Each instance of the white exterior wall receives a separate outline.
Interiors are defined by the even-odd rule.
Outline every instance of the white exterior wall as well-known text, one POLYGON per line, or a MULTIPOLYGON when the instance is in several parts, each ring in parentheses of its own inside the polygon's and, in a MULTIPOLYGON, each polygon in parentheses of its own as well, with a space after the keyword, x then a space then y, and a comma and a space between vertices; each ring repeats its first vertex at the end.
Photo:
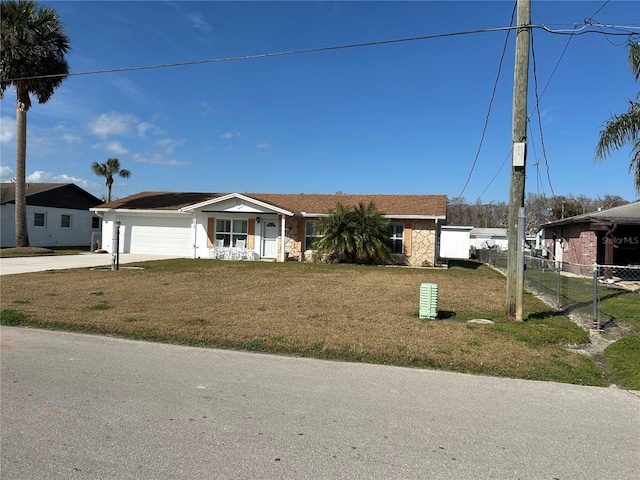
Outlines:
POLYGON ((469 259, 470 241, 470 233, 471 227, 453 227, 443 226, 441 227, 440 248, 440 257, 447 259, 469 259))
MULTIPOLYGON (((96 214, 88 210, 80 210, 35 206, 27 205, 27 223, 30 246, 43 247, 76 246, 82 246, 86 245, 88 250, 91 248, 92 233, 95 233, 95 239, 99 239, 100 229, 92 229, 92 219, 96 214), (34 213, 45 213, 45 227, 34 226, 34 213), (61 227, 61 215, 71 215, 71 227, 61 227)), ((2 248, 15 247, 15 204, 1 205, 1 244, 2 248)))
POLYGON ((231 219, 246 220, 260 218, 260 223, 255 223, 254 247, 252 251, 258 255, 263 256, 262 246, 263 236, 263 227, 267 221, 272 221, 279 225, 277 215, 273 215, 258 213, 215 212, 197 212, 194 231, 196 248, 194 254, 195 258, 208 258, 210 254, 210 248, 208 244, 207 230, 208 218, 221 219, 231 219))

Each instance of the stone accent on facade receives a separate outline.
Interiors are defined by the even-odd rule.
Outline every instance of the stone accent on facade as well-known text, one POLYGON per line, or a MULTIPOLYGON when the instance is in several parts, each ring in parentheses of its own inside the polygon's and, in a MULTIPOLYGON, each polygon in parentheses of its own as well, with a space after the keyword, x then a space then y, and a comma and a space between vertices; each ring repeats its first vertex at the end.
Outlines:
POLYGON ((304 229, 304 222, 300 222, 300 217, 287 217, 285 220, 285 257, 289 260, 296 260, 300 261, 301 249, 301 242, 296 239, 300 238, 304 239, 304 230, 299 234, 298 230, 300 226, 304 229))
POLYGON ((431 220, 413 221, 412 234, 412 241, 411 256, 405 258, 406 264, 415 267, 429 267, 434 266, 436 257, 436 249, 437 237, 435 221, 431 220))
MULTIPOLYGON (((436 222, 433 220, 421 220, 409 222, 412 226, 411 239, 411 255, 395 255, 391 258, 401 264, 414 267, 421 267, 434 266, 436 258, 437 232, 436 222)), ((285 225, 285 255, 288 260, 301 260, 301 254, 305 256, 301 261, 313 261, 313 256, 311 251, 303 252, 300 251, 304 242, 304 231, 298 232, 298 228, 304 228, 304 221, 301 221, 299 217, 286 218, 285 225)))

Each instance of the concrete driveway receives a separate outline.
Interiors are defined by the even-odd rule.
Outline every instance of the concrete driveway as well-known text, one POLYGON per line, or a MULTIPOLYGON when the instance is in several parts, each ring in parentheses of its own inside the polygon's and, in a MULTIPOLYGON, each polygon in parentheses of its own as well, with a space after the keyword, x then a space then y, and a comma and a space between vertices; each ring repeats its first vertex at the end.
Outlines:
MULTIPOLYGON (((89 252, 85 254, 73 255, 41 256, 33 257, 0 258, 0 275, 6 275, 60 269, 83 268, 107 266, 111 266, 112 260, 112 254, 97 254, 89 252)), ((178 258, 175 256, 136 254, 120 254, 119 264, 124 265, 139 262, 154 260, 160 260, 174 258, 178 258)))

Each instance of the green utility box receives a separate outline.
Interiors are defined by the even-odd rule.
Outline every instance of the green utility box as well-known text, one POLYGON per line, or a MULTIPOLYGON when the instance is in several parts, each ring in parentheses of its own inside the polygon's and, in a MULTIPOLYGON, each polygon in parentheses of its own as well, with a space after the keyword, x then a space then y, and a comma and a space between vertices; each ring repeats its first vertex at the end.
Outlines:
POLYGON ((438 284, 428 283, 422 283, 420 289, 420 295, 419 318, 422 319, 433 319, 437 318, 438 288, 438 284))

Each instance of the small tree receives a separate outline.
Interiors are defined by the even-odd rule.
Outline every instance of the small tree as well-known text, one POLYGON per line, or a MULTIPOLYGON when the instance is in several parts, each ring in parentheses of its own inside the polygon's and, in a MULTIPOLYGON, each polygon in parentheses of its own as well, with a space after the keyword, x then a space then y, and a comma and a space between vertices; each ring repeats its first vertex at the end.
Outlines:
POLYGON ((106 181, 105 182, 107 189, 106 203, 111 202, 111 191, 114 180, 113 178, 116 174, 123 178, 128 178, 131 176, 131 172, 125 169, 121 169, 119 159, 115 158, 109 158, 105 163, 99 163, 94 161, 91 167, 94 174, 98 176, 105 177, 106 181))
POLYGON ((339 204, 324 217, 319 223, 319 228, 323 235, 315 245, 315 259, 321 258, 331 262, 338 262, 368 264, 385 264, 391 256, 391 245, 389 233, 389 222, 373 203, 365 205, 361 203, 357 206, 349 208, 339 204))

